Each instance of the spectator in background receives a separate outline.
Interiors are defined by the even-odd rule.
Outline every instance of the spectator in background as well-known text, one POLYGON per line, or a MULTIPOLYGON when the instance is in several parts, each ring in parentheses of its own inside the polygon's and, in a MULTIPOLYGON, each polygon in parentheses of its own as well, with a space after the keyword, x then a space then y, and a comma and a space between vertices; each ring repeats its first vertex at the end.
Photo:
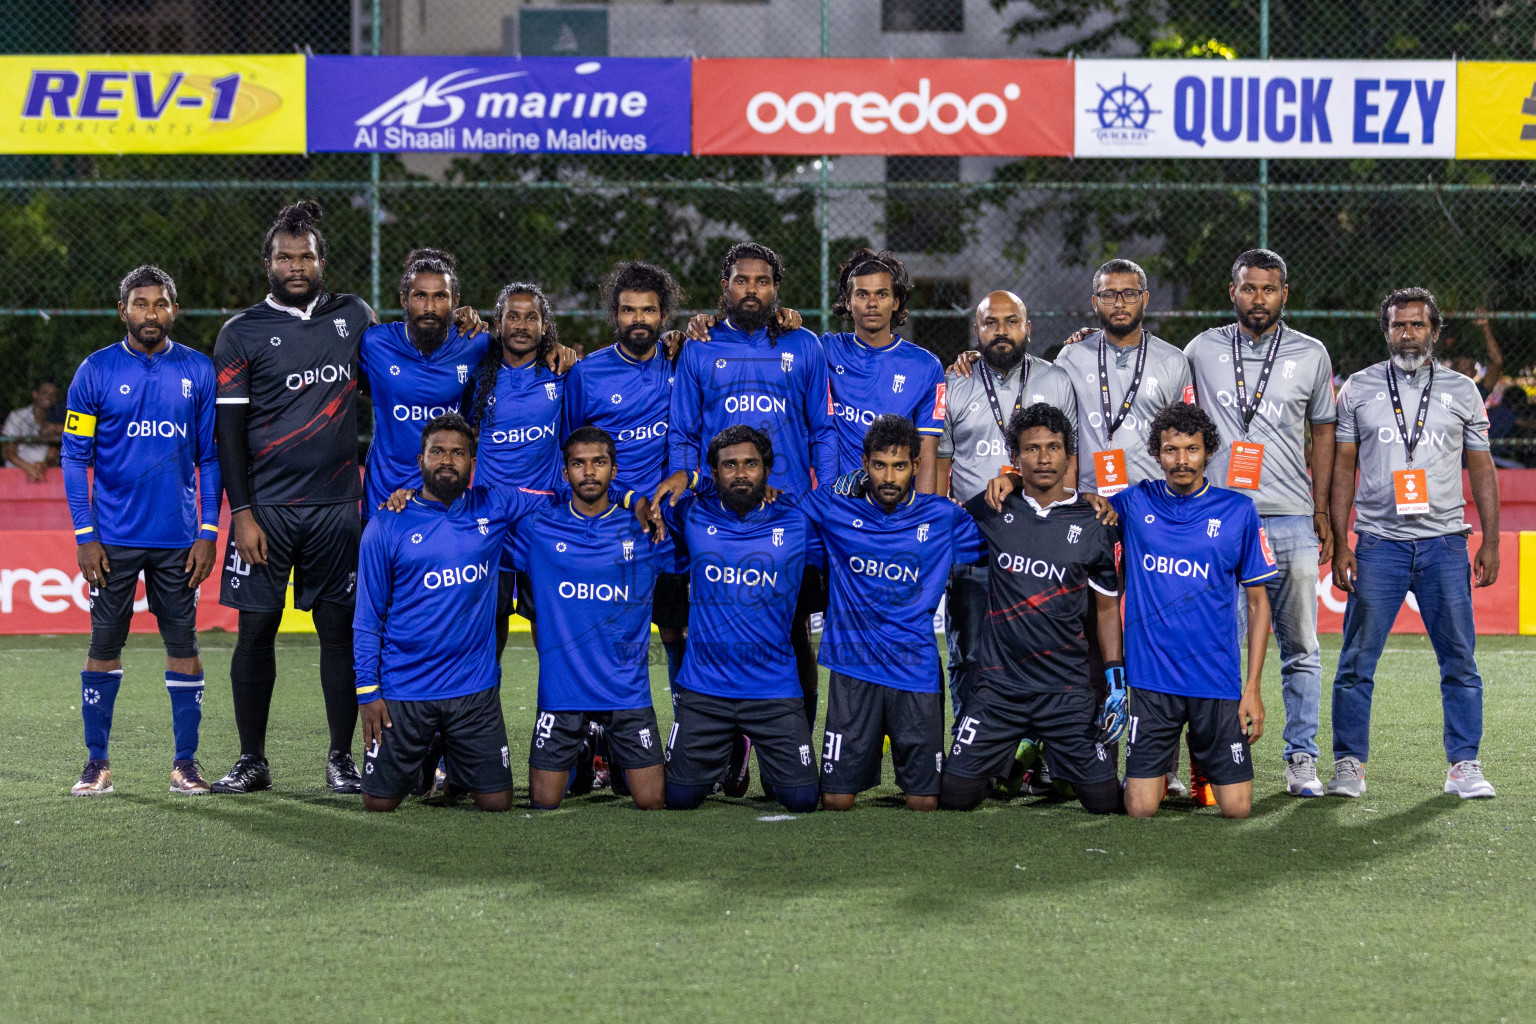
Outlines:
POLYGON ((60 465, 60 439, 63 427, 50 419, 50 410, 59 403, 59 386, 49 381, 39 381, 31 392, 33 401, 31 405, 13 410, 6 418, 0 433, 7 438, 40 439, 35 441, 7 440, 0 448, 5 464, 21 468, 34 483, 44 481, 47 467, 60 465))
POLYGON ((1445 348, 1448 352, 1447 366, 1474 381, 1485 403, 1502 377, 1503 356, 1486 315, 1486 310, 1478 308, 1479 317, 1471 322, 1480 328, 1484 338, 1486 359, 1481 376, 1478 371, 1479 364, 1470 344, 1459 344, 1452 338, 1445 339, 1445 348))
MULTIPOLYGON (((1490 425, 1490 438, 1496 441, 1507 440, 1528 440, 1536 437, 1536 410, 1532 406, 1526 391, 1518 384, 1510 383, 1500 389, 1500 400, 1487 408, 1490 425)), ((1525 468, 1531 461, 1532 449, 1521 445, 1506 445, 1494 457, 1495 465, 1500 468, 1525 468)))

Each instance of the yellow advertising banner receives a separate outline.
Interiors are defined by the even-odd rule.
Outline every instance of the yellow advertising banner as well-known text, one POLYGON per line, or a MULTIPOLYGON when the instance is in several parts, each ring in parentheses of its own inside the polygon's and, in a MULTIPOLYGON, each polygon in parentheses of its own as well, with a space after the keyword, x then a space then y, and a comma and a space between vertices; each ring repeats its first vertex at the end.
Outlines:
POLYGON ((1457 159, 1536 159, 1536 63, 1465 62, 1458 65, 1457 101, 1457 159))
POLYGON ((279 55, 108 55, 29 55, 0 57, 0 154, 239 153, 304 153, 306 144, 306 70, 303 54, 279 55))

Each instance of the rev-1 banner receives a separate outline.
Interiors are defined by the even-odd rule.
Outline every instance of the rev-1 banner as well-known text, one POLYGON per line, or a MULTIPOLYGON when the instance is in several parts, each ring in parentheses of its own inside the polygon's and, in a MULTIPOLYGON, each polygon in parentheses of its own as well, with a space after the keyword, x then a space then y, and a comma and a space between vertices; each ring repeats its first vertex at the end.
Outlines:
POLYGON ((1456 155, 1457 69, 1454 61, 1318 61, 1080 60, 1075 62, 1075 155, 1079 157, 1286 158, 1448 158, 1456 155))
POLYGON ((690 146, 691 73, 688 59, 316 56, 308 58, 308 147, 311 152, 688 153, 690 146))

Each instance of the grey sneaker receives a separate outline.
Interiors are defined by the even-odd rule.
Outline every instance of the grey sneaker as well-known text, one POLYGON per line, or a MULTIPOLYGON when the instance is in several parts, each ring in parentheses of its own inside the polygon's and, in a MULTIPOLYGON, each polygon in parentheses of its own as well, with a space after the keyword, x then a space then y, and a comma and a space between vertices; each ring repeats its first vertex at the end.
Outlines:
POLYGON ((1327 795, 1355 798, 1363 796, 1366 792, 1365 765, 1359 759, 1352 756, 1346 756, 1335 761, 1333 777, 1326 786, 1327 795))
POLYGON ((1287 764, 1285 772, 1287 791, 1290 795, 1305 797, 1319 797, 1324 795, 1324 785, 1317 775, 1315 757, 1299 750, 1291 756, 1287 764))
POLYGON ((1175 798, 1184 799, 1189 797, 1189 789, 1180 779, 1176 772, 1169 772, 1166 777, 1165 799, 1175 798))
POLYGON ((1454 794, 1463 799, 1484 798, 1491 798, 1495 796, 1494 788, 1484 777, 1479 760, 1465 760, 1456 763, 1450 767, 1444 789, 1445 794, 1454 794))

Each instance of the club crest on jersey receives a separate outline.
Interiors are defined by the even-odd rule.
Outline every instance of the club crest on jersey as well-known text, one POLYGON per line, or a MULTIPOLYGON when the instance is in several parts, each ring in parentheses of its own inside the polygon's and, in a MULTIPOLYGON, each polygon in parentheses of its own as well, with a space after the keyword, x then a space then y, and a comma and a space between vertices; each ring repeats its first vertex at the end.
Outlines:
POLYGON ((772 542, 773 546, 782 547, 783 543, 784 528, 772 528, 772 542))
POLYGON ((793 352, 786 352, 781 354, 781 369, 786 373, 791 372, 793 368, 794 356, 793 352))
POLYGON ((547 397, 551 402, 557 399, 557 388, 556 384, 552 382, 549 382, 544 385, 545 392, 547 397))
POLYGON ((1234 763, 1239 764, 1243 763, 1244 757, 1242 743, 1232 743, 1230 746, 1231 755, 1234 763))
POLYGON ((457 364, 456 368, 458 381, 461 385, 467 383, 469 366, 466 364, 457 364))
POLYGON ((1210 518, 1207 524, 1207 533, 1208 537, 1215 538, 1219 536, 1219 532, 1221 525, 1221 520, 1217 518, 1210 518))
POLYGON ((901 393, 906 380, 905 374, 894 374, 892 382, 892 389, 894 393, 901 393))
POLYGON ((1283 364, 1282 374, 1284 378, 1289 379, 1293 377, 1297 365, 1295 360, 1288 360, 1283 364))
POLYGON ((1443 408, 1447 411, 1451 410, 1452 400, 1452 395, 1448 392, 1442 392, 1440 397, 1443 408))
POLYGON ((347 324, 345 318, 334 318, 333 325, 339 337, 346 338, 348 335, 347 324))
POLYGON ((489 518, 477 518, 478 532, 482 535, 488 535, 488 528, 489 518))
POLYGON ((799 745, 799 752, 802 765, 807 766, 811 765, 811 749, 809 745, 799 745))
POLYGON ((1067 537, 1068 543, 1075 544, 1079 541, 1082 531, 1081 526, 1074 524, 1069 527, 1067 537))
POLYGON ((919 525, 916 532, 917 539, 921 542, 927 540, 929 536, 931 524, 926 522, 919 525))
POLYGON ((622 543, 622 556, 625 561, 631 561, 633 557, 634 547, 634 542, 631 540, 624 540, 622 543))
POLYGON ((652 734, 650 728, 643 728, 638 731, 638 737, 641 744, 644 749, 651 749, 653 741, 652 734))
POLYGON ((184 398, 190 398, 192 393, 192 382, 186 378, 181 378, 182 393, 184 398))

